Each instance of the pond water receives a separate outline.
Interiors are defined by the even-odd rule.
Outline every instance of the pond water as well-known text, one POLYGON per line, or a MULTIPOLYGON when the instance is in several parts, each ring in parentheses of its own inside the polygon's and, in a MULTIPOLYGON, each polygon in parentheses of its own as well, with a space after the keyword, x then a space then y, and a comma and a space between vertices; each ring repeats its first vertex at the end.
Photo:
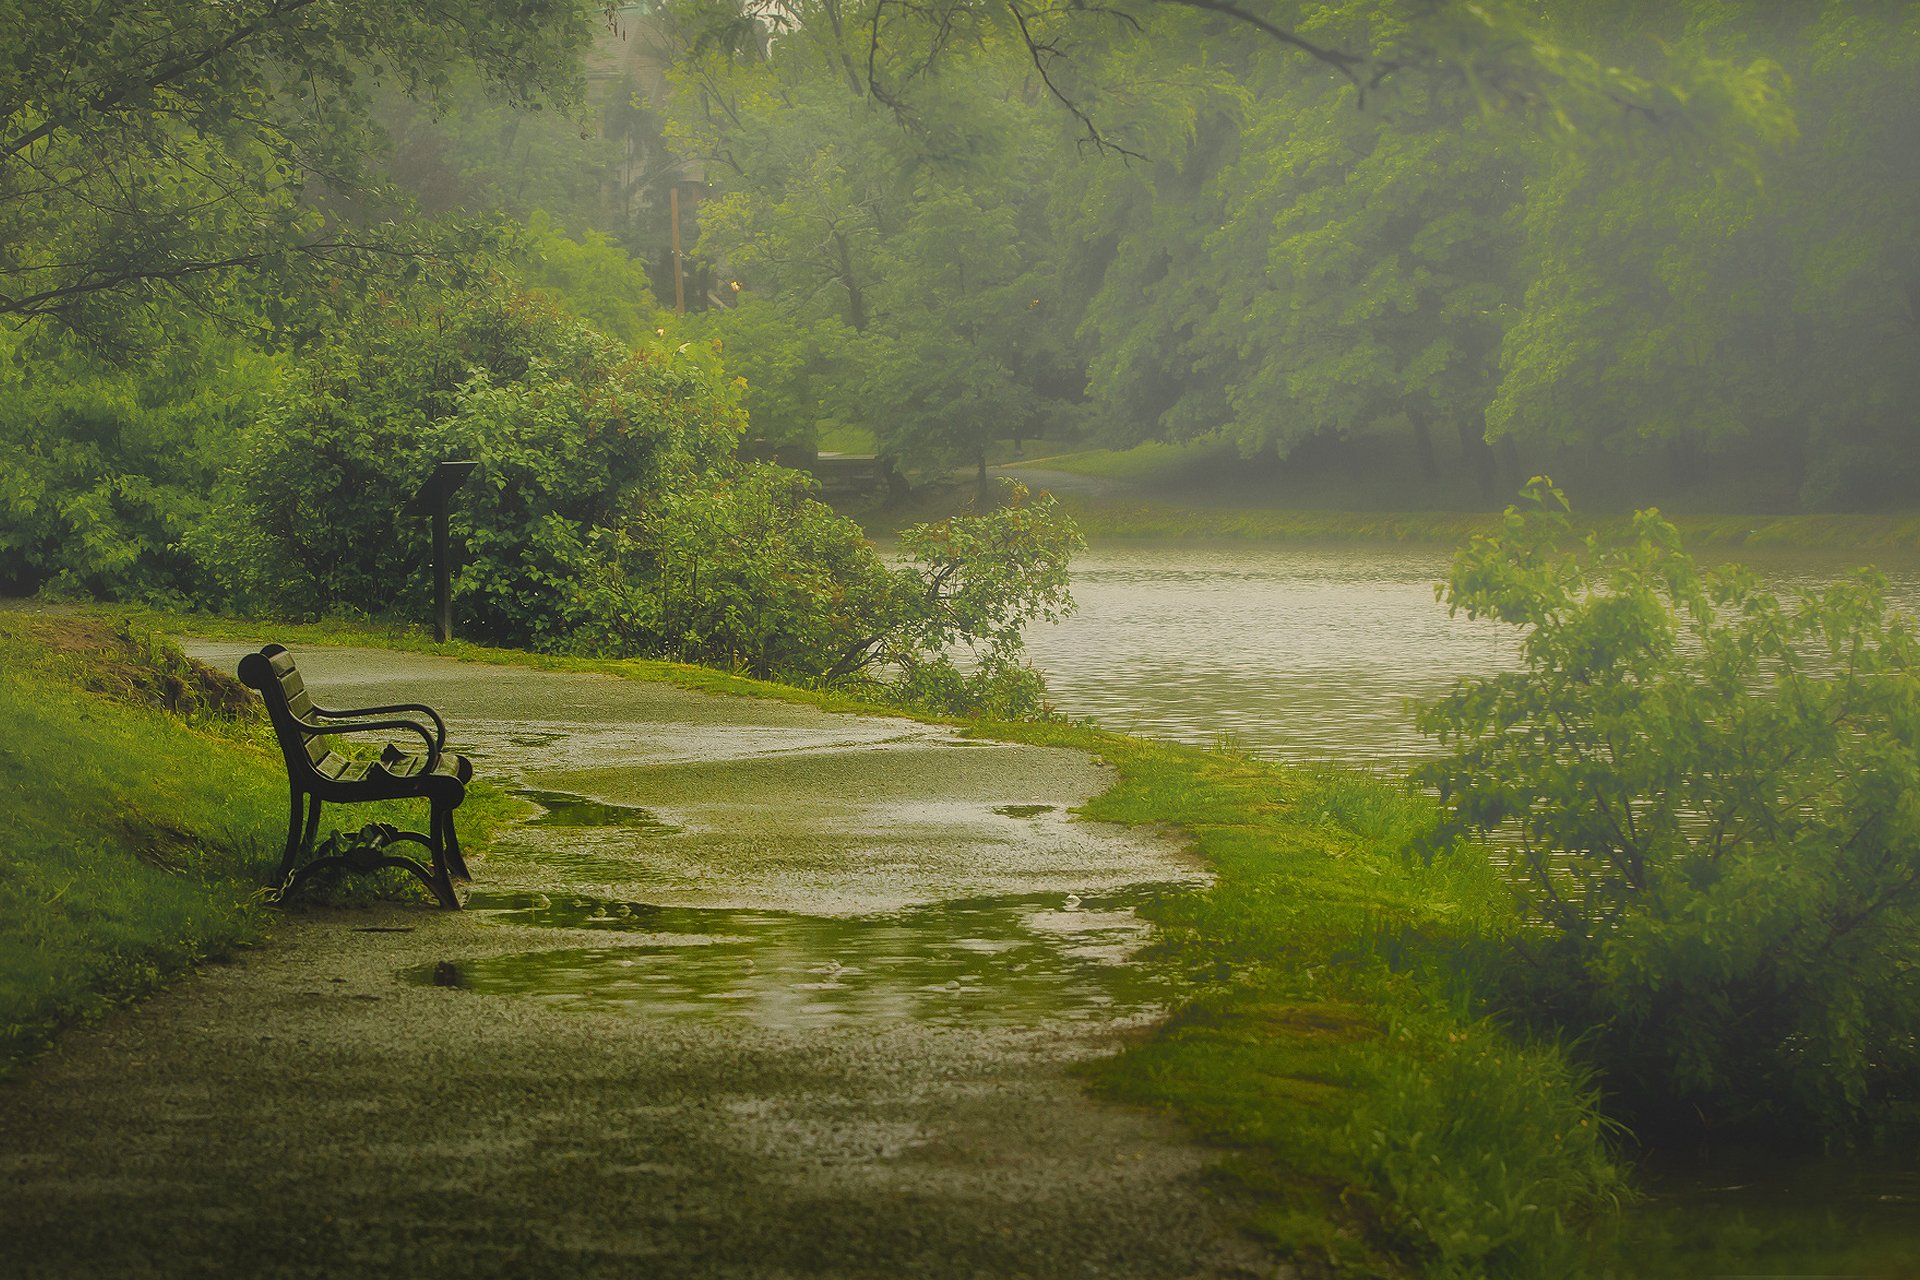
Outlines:
MULTIPOLYGON (((1292 546, 1109 542, 1076 559, 1072 586, 1080 610, 1063 624, 1030 628, 1027 647, 1062 712, 1124 731, 1209 746, 1223 742, 1284 759, 1395 767, 1427 753, 1430 746, 1412 727, 1408 702, 1438 696, 1460 677, 1488 674, 1518 660, 1514 629, 1450 616, 1434 590, 1446 575, 1450 551, 1433 546, 1300 544, 1292 546)), ((1859 558, 1836 554, 1776 552, 1746 557, 1784 590, 1816 585, 1843 575, 1859 558)), ((1902 607, 1920 611, 1920 564, 1911 559, 1882 566, 1902 607)))

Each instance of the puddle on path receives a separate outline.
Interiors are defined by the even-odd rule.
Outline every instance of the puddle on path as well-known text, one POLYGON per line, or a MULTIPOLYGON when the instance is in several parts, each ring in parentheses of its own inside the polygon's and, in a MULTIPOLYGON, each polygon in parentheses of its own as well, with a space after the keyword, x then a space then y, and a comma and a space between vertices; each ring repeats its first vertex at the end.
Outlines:
POLYGON ((945 902, 878 916, 822 917, 780 912, 656 906, 574 896, 474 893, 468 909, 483 918, 524 925, 638 935, 617 945, 563 948, 473 959, 448 959, 402 971, 407 982, 534 999, 557 1006, 645 1015, 745 1019, 768 1027, 804 1027, 852 1021, 907 1020, 934 1025, 1019 1026, 1054 1021, 1115 1021, 1160 1010, 1176 997, 1174 973, 1139 954, 1152 930, 1134 909, 1181 886, 1147 885, 1098 896, 1047 894, 945 902))
POLYGON ((653 812, 644 808, 609 803, 570 793, 532 789, 518 789, 511 793, 538 805, 545 811, 524 824, 529 827, 613 827, 644 836, 661 836, 677 832, 682 829, 659 819, 653 812))

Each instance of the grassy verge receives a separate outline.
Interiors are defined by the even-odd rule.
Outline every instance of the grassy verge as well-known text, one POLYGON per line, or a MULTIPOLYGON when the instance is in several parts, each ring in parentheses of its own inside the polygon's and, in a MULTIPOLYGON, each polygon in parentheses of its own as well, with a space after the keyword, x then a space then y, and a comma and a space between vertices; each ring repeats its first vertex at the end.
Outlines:
POLYGON ((1119 768, 1119 784, 1088 806, 1087 816, 1126 823, 1177 823, 1219 875, 1211 891, 1167 903, 1159 920, 1173 953, 1198 977, 1203 994, 1153 1037, 1096 1069, 1101 1084, 1117 1097, 1168 1108, 1230 1153, 1224 1170, 1260 1202, 1257 1227, 1312 1274, 1395 1276, 1570 1275, 1582 1270, 1629 1189, 1611 1154, 1596 1091, 1557 1046, 1519 1044, 1478 1005, 1476 978, 1513 922, 1511 903, 1483 852, 1454 848, 1429 859, 1412 850, 1434 817, 1428 801, 1364 773, 1296 769, 1242 757, 1051 726, 1003 726, 995 735, 1088 749, 1119 768))
MULTIPOLYGON (((1473 536, 1492 532, 1500 522, 1498 514, 1466 512, 1366 512, 1181 506, 1170 503, 1125 498, 1060 495, 1061 505, 1090 540, 1157 539, 1308 541, 1388 541, 1460 545, 1473 536)), ((1689 548, 1763 548, 1920 552, 1920 515, 1807 514, 1760 516, 1714 515, 1671 515, 1689 548)), ((1578 523, 1609 541, 1630 537, 1630 519, 1624 515, 1584 519, 1578 523)))
MULTIPOLYGON (((147 632, 95 616, 14 614, 0 619, 0 789, 0 1071, 10 1070, 63 1027, 138 995, 193 966, 259 940, 272 926, 262 892, 278 860, 286 819, 285 769, 237 684, 187 662, 173 646, 147 632)), ((476 850, 518 802, 482 787, 462 809, 462 829, 476 850)), ((417 822, 417 816, 397 809, 382 816, 417 822)))
MULTIPOLYGON (((1310 486, 1315 500, 1308 502, 1299 477, 1263 501, 1240 473, 1246 467, 1230 444, 1205 440, 1182 446, 1150 443, 1123 451, 1093 450, 1026 460, 1024 466, 1118 482, 1136 492, 1100 496, 1060 494, 1062 504, 1090 539, 1154 538, 1295 541, 1374 540, 1460 544, 1473 535, 1492 531, 1501 517, 1469 501, 1457 510, 1412 510, 1421 501, 1417 486, 1393 493, 1394 502, 1368 501, 1365 487, 1334 477, 1310 486)), ((1848 514, 1730 514, 1667 511, 1689 546, 1699 548, 1753 547, 1920 552, 1920 513, 1848 514)), ((1605 537, 1626 537, 1630 517, 1623 512, 1584 518, 1585 524, 1605 537)), ((1580 502, 1581 511, 1605 511, 1608 503, 1580 502)))

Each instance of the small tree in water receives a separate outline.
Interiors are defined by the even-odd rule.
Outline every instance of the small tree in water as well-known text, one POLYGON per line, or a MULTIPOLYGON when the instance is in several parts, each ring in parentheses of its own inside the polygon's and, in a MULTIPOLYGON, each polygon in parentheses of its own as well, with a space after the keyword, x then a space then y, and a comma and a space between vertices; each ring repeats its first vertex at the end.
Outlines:
POLYGON ((1784 603, 1741 566, 1703 570, 1681 551, 1676 529, 1652 510, 1634 516, 1631 540, 1616 548, 1572 535, 1566 498, 1545 479, 1534 479, 1495 535, 1480 537, 1457 555, 1443 595, 1451 610, 1522 627, 1523 669, 1461 684, 1417 716, 1449 754, 1420 770, 1461 828, 1505 837, 1528 926, 1518 936, 1522 1006, 1576 1034, 1642 1118, 1801 1125, 1828 1138, 1849 1133, 1920 1079, 1920 658, 1912 619, 1887 608, 1884 579, 1870 570, 1784 603))

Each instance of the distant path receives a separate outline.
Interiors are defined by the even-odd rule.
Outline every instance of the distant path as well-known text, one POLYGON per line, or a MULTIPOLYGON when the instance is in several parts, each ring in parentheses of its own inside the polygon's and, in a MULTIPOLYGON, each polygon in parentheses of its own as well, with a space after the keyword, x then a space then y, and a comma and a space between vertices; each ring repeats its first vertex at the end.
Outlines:
POLYGON ((1139 486, 1113 478, 1088 475, 1018 462, 997 464, 989 469, 992 474, 1015 479, 1035 491, 1045 490, 1060 494, 1068 494, 1092 497, 1124 497, 1137 494, 1139 486))
MULTIPOLYGON (((1206 1158, 1162 1119, 1088 1100, 1069 1070, 1152 1017, 1151 984, 1126 958, 1141 936, 1118 889, 1198 876, 1166 842, 1064 817, 1106 782, 1077 752, 961 743, 941 729, 593 676, 546 674, 386 652, 309 650, 300 663, 329 704, 421 699, 441 706, 486 775, 544 794, 547 816, 501 840, 464 914, 396 906, 289 916, 271 944, 66 1040, 0 1092, 0 1271, 9 1276, 1243 1277, 1285 1274, 1235 1232, 1199 1177, 1206 1158)), ((196 645, 193 651, 230 668, 237 646, 196 645)))

